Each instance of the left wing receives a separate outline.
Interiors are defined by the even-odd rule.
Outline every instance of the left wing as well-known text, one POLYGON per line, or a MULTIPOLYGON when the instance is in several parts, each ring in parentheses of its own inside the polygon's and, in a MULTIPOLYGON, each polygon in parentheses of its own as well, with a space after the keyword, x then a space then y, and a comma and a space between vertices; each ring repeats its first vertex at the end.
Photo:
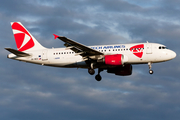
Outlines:
POLYGON ((61 36, 60 36, 53 34, 56 40, 56 38, 58 38, 64 42, 65 42, 64 46, 65 46, 69 49, 73 50, 76 54, 77 55, 81 55, 83 57, 88 57, 92 56, 105 55, 103 53, 93 49, 84 45, 74 41, 65 37, 61 36))

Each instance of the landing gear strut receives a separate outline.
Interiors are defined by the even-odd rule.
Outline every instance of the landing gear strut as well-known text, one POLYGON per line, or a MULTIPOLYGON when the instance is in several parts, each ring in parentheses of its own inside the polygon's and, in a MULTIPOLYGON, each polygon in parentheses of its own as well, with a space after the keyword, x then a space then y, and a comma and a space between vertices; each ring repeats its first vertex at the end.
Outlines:
POLYGON ((151 70, 152 66, 152 63, 150 62, 148 63, 149 69, 149 73, 152 74, 153 74, 153 70, 151 70))
POLYGON ((95 71, 93 67, 93 63, 91 63, 89 70, 88 68, 88 72, 90 75, 94 75, 95 73, 95 71))
POLYGON ((101 81, 102 77, 101 78, 100 72, 104 70, 99 68, 98 69, 98 73, 95 77, 95 78, 97 81, 101 81))

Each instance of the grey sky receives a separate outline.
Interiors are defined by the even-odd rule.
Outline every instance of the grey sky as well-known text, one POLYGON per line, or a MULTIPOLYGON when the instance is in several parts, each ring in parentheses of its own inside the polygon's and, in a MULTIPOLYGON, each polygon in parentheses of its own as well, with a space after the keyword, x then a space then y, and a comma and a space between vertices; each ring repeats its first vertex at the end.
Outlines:
POLYGON ((152 0, 148 1, 140 0, 50 0, 33 0, 29 1, 25 0, 5 0, 7 1, 0 0, 0 32, 0 61, 0 72, 1 76, 0 81, 0 119, 5 120, 59 120, 106 120, 113 119, 130 120, 134 119, 139 120, 180 120, 180 70, 179 63, 180 57, 179 53, 180 37, 180 0, 152 0), (97 82, 94 77, 89 75, 86 69, 75 69, 55 68, 37 65, 11 60, 6 57, 9 52, 3 49, 6 47, 16 48, 15 43, 10 24, 13 21, 20 21, 33 35, 42 45, 49 48, 54 47, 63 47, 63 43, 59 40, 54 40, 52 34, 62 35, 77 41, 86 45, 90 45, 128 43, 145 42, 147 41, 160 43, 165 45, 176 52, 177 56, 174 60, 163 63, 153 64, 154 75, 149 75, 148 70, 148 65, 133 65, 133 76, 123 77, 102 72, 103 79, 101 82, 97 82))

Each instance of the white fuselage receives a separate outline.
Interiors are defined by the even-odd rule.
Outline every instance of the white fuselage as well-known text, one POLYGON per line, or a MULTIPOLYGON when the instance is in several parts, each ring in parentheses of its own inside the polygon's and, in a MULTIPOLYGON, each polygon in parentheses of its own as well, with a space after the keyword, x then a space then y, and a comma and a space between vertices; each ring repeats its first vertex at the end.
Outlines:
POLYGON ((87 46, 70 39, 63 36, 59 36, 53 33, 55 39, 59 39, 65 43, 64 46, 67 48, 55 48, 49 49, 42 46, 30 33, 20 22, 11 22, 11 25, 15 40, 17 48, 17 50, 10 48, 4 48, 12 53, 8 55, 8 58, 26 62, 43 65, 56 67, 79 68, 87 68, 90 75, 95 75, 95 68, 98 68, 98 74, 94 77, 99 82, 102 78, 99 73, 104 70, 107 70, 107 73, 111 73, 117 75, 123 76, 127 76, 132 74, 132 64, 148 64, 149 68, 149 73, 153 75, 152 63, 163 62, 170 60, 176 57, 176 53, 173 51, 168 49, 163 45, 155 43, 147 43, 125 44, 105 45, 87 46))
MULTIPOLYGON (((151 62, 152 63, 162 62, 170 60, 176 57, 176 53, 171 50, 168 49, 163 45, 155 43, 139 43, 135 44, 122 44, 110 45, 106 45, 88 46, 91 48, 101 52, 105 55, 119 54, 123 54, 124 56, 123 63, 126 64, 143 64, 151 62)), ((13 54, 9 54, 8 57, 9 58, 27 62, 44 65, 58 67, 67 67, 88 68, 88 67, 85 61, 82 56, 79 55, 73 51, 67 48, 54 48, 50 49, 46 49, 31 51, 30 52, 26 51, 26 53, 28 53, 32 56, 24 57, 17 57, 17 56, 13 54)))

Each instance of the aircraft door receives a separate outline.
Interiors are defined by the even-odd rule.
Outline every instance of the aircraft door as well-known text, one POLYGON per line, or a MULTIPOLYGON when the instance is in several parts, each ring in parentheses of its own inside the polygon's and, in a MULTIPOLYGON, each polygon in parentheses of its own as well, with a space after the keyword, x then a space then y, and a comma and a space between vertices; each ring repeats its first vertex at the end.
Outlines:
POLYGON ((147 46, 146 49, 146 54, 152 54, 152 44, 151 43, 147 43, 146 46, 147 46))

